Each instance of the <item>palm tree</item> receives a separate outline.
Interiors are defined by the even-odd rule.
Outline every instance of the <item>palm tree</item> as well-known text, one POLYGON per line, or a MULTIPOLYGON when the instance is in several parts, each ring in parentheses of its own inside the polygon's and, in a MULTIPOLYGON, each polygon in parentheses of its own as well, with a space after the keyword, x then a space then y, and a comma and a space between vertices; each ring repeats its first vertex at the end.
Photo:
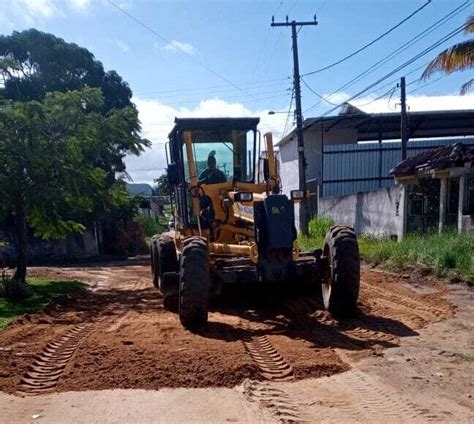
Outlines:
MULTIPOLYGON (((424 71, 421 78, 424 80, 428 79, 433 73, 440 71, 448 74, 457 71, 472 69, 474 66, 474 38, 466 41, 456 44, 439 53, 437 57, 434 58, 424 71)), ((474 33, 474 14, 468 17, 465 25, 464 32, 466 34, 474 33)), ((461 86, 460 94, 462 95, 468 92, 474 85, 474 77, 461 86)))

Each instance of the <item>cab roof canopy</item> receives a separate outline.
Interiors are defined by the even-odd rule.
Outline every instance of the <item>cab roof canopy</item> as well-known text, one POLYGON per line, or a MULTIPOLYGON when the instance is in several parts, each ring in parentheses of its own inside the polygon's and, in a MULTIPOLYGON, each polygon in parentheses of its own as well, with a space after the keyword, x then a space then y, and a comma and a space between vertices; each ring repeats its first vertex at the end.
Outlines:
POLYGON ((175 124, 169 135, 170 139, 174 138, 176 134, 184 131, 201 130, 215 130, 220 129, 229 131, 234 129, 237 130, 255 130, 259 122, 259 118, 250 118, 175 118, 175 124))

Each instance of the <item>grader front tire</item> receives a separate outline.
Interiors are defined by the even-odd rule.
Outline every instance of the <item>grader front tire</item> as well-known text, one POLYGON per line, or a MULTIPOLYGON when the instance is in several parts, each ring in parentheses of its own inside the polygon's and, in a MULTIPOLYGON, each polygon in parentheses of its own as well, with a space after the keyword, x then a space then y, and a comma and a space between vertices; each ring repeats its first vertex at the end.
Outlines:
POLYGON ((357 303, 360 285, 360 258, 358 244, 356 235, 354 231, 351 227, 341 226, 336 226, 331 228, 325 239, 324 248, 324 254, 329 259, 331 283, 331 292, 329 302, 329 310, 334 313, 345 316, 353 315, 357 310, 357 303))
POLYGON ((179 291, 179 315, 181 323, 184 327, 192 330, 200 327, 207 323, 208 317, 208 307, 210 276, 209 275, 209 257, 207 244, 201 237, 193 237, 185 242, 181 257, 179 291))

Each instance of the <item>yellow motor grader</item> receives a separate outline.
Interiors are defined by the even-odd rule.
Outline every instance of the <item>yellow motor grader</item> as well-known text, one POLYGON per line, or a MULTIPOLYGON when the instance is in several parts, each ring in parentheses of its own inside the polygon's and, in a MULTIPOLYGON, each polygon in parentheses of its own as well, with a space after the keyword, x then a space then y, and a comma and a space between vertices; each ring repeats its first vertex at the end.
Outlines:
POLYGON ((182 326, 192 329, 207 323, 209 298, 219 293, 225 285, 247 284, 266 286, 270 291, 273 283, 282 283, 292 287, 309 281, 321 285, 325 307, 343 314, 354 311, 358 297, 360 273, 359 251, 356 236, 352 228, 345 226, 333 226, 328 233, 321 249, 302 253, 298 247, 294 207, 297 202, 305 201, 306 192, 292 190, 289 197, 283 193, 274 152, 271 133, 266 133, 263 140, 257 128, 259 118, 176 118, 167 145, 167 172, 170 185, 175 228, 168 233, 154 236, 151 242, 151 265, 154 284, 161 290, 166 309, 178 311, 182 326))

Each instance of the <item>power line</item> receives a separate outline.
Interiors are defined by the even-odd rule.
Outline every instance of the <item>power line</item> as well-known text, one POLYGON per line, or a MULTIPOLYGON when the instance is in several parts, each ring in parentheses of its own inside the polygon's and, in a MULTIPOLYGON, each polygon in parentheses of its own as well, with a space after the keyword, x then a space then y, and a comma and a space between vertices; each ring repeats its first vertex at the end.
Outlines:
MULTIPOLYGON (((158 90, 133 93, 138 95, 155 94, 163 94, 184 92, 185 93, 200 91, 205 91, 217 89, 225 89, 235 91, 237 90, 226 85, 215 85, 213 86, 197 88, 176 88, 164 90, 158 90)), ((248 82, 242 82, 238 84, 241 86, 245 86, 245 88, 249 90, 259 88, 270 87, 275 85, 273 84, 266 84, 269 83, 274 83, 276 85, 283 84, 283 81, 290 81, 292 77, 288 77, 265 80, 260 81, 248 82)))
POLYGON ((334 67, 357 55, 358 54, 374 44, 392 32, 410 19, 430 4, 432 0, 429 0, 409 15, 388 30, 371 41, 350 54, 328 65, 308 73, 304 74, 303 76, 313 75, 317 73, 321 72, 334 67))
MULTIPOLYGON (((260 62, 260 58, 261 58, 267 42, 269 34, 270 34, 271 30, 271 26, 268 26, 268 29, 265 35, 264 40, 262 46, 257 55, 257 57, 255 65, 253 72, 253 78, 255 77, 258 66, 260 62)), ((284 2, 284 0, 280 0, 279 3, 278 7, 273 15, 277 15, 280 10, 284 2)))
POLYGON ((389 90, 385 92, 381 95, 365 103, 356 105, 357 108, 367 106, 383 98, 388 95, 390 95, 390 96, 394 93, 397 88, 396 86, 389 89, 389 90))
POLYGON ((337 105, 326 98, 317 92, 310 86, 307 83, 303 78, 302 76, 301 78, 300 78, 303 83, 315 96, 328 103, 332 105, 337 105))
POLYGON ((289 118, 291 114, 292 106, 294 98, 294 91, 293 89, 292 94, 286 119, 284 128, 282 137, 284 137, 286 135, 287 129, 288 128, 289 118))
POLYGON ((188 98, 185 100, 172 101, 174 100, 167 98, 169 99, 159 97, 157 98, 151 97, 144 99, 149 101, 153 100, 157 101, 168 100, 172 105, 189 104, 207 100, 231 100, 247 99, 247 102, 251 103, 260 101, 266 99, 272 98, 283 97, 287 95, 284 93, 290 91, 290 88, 286 88, 288 89, 275 91, 276 90, 268 90, 260 92, 252 93, 253 97, 249 100, 247 95, 243 94, 232 96, 224 96, 220 99, 217 95, 208 97, 204 99, 201 97, 188 98), (269 94, 273 94, 273 96, 269 97, 264 96, 269 94), (281 94, 275 94, 279 92, 281 94))
MULTIPOLYGON (((435 83, 440 80, 449 76, 451 74, 445 74, 435 79, 420 86, 410 91, 408 94, 411 94, 425 87, 435 83)), ((420 80, 418 80, 414 82, 418 82, 420 80)))
MULTIPOLYGON (((451 19, 469 6, 470 0, 468 0, 443 17, 401 46, 359 74, 348 82, 336 89, 329 97, 353 85, 353 84, 372 72, 383 64, 387 62, 399 54, 400 54, 401 50, 405 50, 410 45, 411 45, 425 37, 430 33, 451 19)), ((322 102, 320 101, 310 107, 312 108, 318 106, 322 102)))
MULTIPOLYGON (((191 95, 198 95, 205 94, 209 96, 216 96, 221 95, 232 94, 237 92, 235 89, 230 88, 223 90, 214 91, 207 89, 193 90, 182 92, 161 92, 157 91, 155 92, 141 93, 141 96, 148 97, 155 95, 161 99, 166 99, 179 97, 183 97, 187 98, 191 95)), ((279 88, 288 87, 288 82, 286 83, 282 83, 260 86, 246 89, 254 95, 257 95, 261 93, 253 90, 263 90, 273 92, 279 88)))
MULTIPOLYGON (((388 73, 356 94, 352 96, 344 102, 338 105, 324 113, 321 117, 323 117, 334 111, 340 107, 345 103, 353 100, 371 89, 387 79, 407 66, 416 61, 455 36, 463 32, 465 26, 464 24, 442 37, 430 46, 407 61, 393 70, 388 73)), ((305 110, 305 112, 313 108, 316 105, 314 105, 305 110)))
POLYGON ((346 88, 364 77, 399 55, 401 53, 424 38, 454 17, 455 16, 460 13, 469 6, 470 0, 467 0, 462 4, 433 24, 419 33, 396 49, 378 61, 360 74, 355 77, 344 86, 341 88, 346 88))
MULTIPOLYGON (((140 20, 131 14, 112 0, 107 0, 108 3, 115 8, 132 20, 167 44, 172 44, 172 42, 168 39, 140 20)), ((202 67, 215 76, 224 81, 228 84, 248 95, 250 95, 246 91, 228 79, 224 76, 218 73, 212 69, 207 65, 195 57, 179 45, 173 45, 176 49, 180 51, 195 61, 198 65, 202 67)))
MULTIPOLYGON (((343 85, 337 88, 332 94, 326 97, 331 97, 332 95, 350 87, 383 65, 397 56, 409 47, 421 40, 453 18, 464 10, 469 7, 471 1, 467 0, 434 23, 425 29, 396 49, 378 61, 343 85)), ((384 86, 392 85, 393 82, 390 82, 384 86)), ((322 102, 318 102, 315 106, 319 105, 322 102)), ((394 82, 399 80, 397 78, 394 82)))

